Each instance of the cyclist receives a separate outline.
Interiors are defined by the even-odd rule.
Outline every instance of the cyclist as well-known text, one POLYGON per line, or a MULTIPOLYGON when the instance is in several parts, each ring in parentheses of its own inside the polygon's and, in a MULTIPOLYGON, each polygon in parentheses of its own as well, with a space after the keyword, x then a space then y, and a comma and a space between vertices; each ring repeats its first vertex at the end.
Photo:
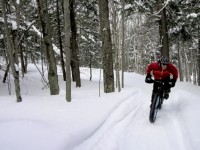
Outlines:
POLYGON ((155 84, 154 81, 155 80, 159 80, 164 82, 164 89, 165 95, 164 93, 164 98, 167 99, 169 98, 170 88, 173 87, 174 87, 178 77, 178 69, 171 63, 170 62, 168 57, 164 56, 163 56, 156 62, 152 62, 154 63, 149 64, 146 70, 146 75, 147 73, 145 80, 146 83, 150 83, 154 83, 152 92, 151 103, 152 101, 154 96, 154 92, 156 92, 158 88, 158 87, 155 81, 155 84), (154 79, 153 81, 152 76, 153 74, 154 79))

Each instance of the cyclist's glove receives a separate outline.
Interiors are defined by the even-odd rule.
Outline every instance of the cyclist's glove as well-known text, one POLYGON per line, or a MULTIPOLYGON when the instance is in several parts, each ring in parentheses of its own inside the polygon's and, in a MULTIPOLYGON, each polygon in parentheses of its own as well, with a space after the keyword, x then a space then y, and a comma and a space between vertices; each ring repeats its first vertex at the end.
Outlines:
POLYGON ((151 74, 147 74, 145 80, 146 83, 153 83, 154 82, 152 78, 151 79, 151 74))
POLYGON ((176 79, 171 79, 168 84, 172 87, 174 87, 176 83, 176 79))

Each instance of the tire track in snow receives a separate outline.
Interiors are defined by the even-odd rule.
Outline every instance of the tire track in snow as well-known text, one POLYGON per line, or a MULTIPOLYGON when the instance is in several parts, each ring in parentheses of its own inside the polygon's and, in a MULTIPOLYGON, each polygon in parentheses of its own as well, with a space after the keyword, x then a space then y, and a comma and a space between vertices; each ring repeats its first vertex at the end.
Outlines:
POLYGON ((123 133, 126 128, 129 124, 131 120, 132 117, 136 116, 137 113, 139 108, 137 104, 137 101, 136 103, 132 101, 139 100, 134 98, 141 94, 142 93, 138 90, 136 91, 134 91, 123 100, 122 101, 118 106, 116 106, 100 127, 95 131, 93 135, 73 150, 100 150, 107 149, 111 150, 114 149, 118 149, 117 147, 120 145, 116 144, 121 140, 120 137, 123 133), (111 141, 113 142, 108 142, 111 141))
POLYGON ((183 127, 176 113, 173 113, 171 113, 171 110, 175 109, 174 111, 176 112, 176 109, 180 105, 178 103, 176 108, 175 108, 171 108, 172 104, 167 102, 179 100, 177 99, 173 99, 173 97, 168 100, 169 101, 164 101, 164 104, 162 109, 158 111, 157 118, 154 124, 149 123, 149 113, 150 109, 148 104, 148 108, 144 106, 139 109, 142 109, 143 107, 143 111, 140 111, 130 124, 131 128, 127 128, 127 129, 124 136, 125 142, 123 145, 125 145, 131 149, 135 148, 141 150, 147 150, 145 149, 154 150, 161 150, 159 149, 166 150, 179 150, 177 149, 184 150, 188 150, 188 149, 192 150, 193 148, 188 137, 188 136, 183 127), (146 117, 146 120, 145 120, 141 118, 146 117))
POLYGON ((185 150, 192 149, 191 145, 185 137, 188 137, 184 132, 183 128, 181 124, 177 118, 176 114, 170 112, 169 107, 171 107, 169 103, 164 104, 163 108, 158 112, 157 121, 153 124, 149 122, 149 106, 150 102, 145 100, 144 93, 139 89, 133 92, 126 98, 116 107, 113 110, 103 123, 99 127, 93 134, 93 135, 73 150, 124 150, 125 147, 128 150, 136 149, 139 150, 147 150, 145 149, 154 150, 180 150, 178 149, 185 150))
POLYGON ((190 96, 189 96, 191 93, 187 91, 177 90, 176 91, 171 100, 172 101, 171 104, 166 113, 166 117, 168 121, 169 121, 171 125, 169 126, 168 124, 168 128, 172 127, 172 132, 168 132, 169 142, 170 140, 173 145, 174 141, 178 141, 176 143, 178 144, 181 150, 193 150, 195 149, 192 144, 191 139, 191 137, 189 137, 187 129, 184 127, 184 123, 182 119, 181 118, 181 114, 183 114, 179 112, 184 111, 184 103, 182 107, 182 105, 181 101, 183 101, 183 99, 190 99, 190 96), (182 95, 182 93, 185 93, 185 95, 182 95))
POLYGON ((134 147, 137 149, 142 150, 147 150, 145 149, 154 150, 161 150, 159 149, 166 150, 185 150, 192 149, 192 147, 187 137, 188 137, 185 133, 180 121, 176 113, 171 113, 171 111, 175 108, 171 108, 171 104, 172 105, 170 101, 175 101, 172 99, 167 100, 169 101, 164 101, 164 104, 162 109, 158 111, 157 118, 154 124, 150 123, 148 119, 149 115, 149 110, 150 112, 149 105, 147 110, 144 106, 143 108, 146 113, 146 119, 146 120, 142 119, 142 117, 145 117, 144 112, 143 115, 141 111, 140 111, 137 117, 141 117, 141 119, 135 118, 133 118, 133 122, 129 125, 133 127, 131 128, 133 129, 127 128, 126 135, 124 135, 126 139, 126 144, 123 145, 125 145, 131 149, 134 147))

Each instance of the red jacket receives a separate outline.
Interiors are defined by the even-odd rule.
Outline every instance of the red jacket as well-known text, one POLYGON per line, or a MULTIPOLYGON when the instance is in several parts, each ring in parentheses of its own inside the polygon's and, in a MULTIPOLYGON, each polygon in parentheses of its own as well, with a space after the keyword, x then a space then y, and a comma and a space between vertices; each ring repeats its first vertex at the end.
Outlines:
POLYGON ((151 63, 150 66, 149 64, 146 70, 147 75, 148 74, 151 74, 151 70, 152 71, 154 78, 155 79, 162 80, 170 76, 171 73, 173 75, 173 79, 177 80, 178 76, 178 71, 176 67, 172 64, 171 63, 166 66, 168 67, 164 70, 162 70, 162 67, 161 67, 159 62, 153 62, 155 63, 151 63))

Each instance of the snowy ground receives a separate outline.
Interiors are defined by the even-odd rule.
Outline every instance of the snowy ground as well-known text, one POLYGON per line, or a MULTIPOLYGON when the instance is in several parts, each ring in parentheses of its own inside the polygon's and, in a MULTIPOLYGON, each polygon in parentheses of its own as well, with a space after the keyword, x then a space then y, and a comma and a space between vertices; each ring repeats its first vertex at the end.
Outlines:
MULTIPOLYGON (((9 96, 7 84, 0 82, 0 150, 148 150, 200 150, 200 108, 200 87, 192 85, 191 83, 184 83, 178 82, 175 88, 173 88, 169 99, 165 101, 162 110, 158 111, 157 121, 153 124, 149 122, 149 109, 152 84, 146 84, 144 81, 145 76, 132 73, 125 73, 125 87, 120 93, 116 92, 108 94, 103 94, 103 86, 101 83, 101 95, 99 98, 99 70, 93 70, 93 80, 89 82, 89 70, 86 68, 81 68, 81 72, 82 88, 75 88, 75 84, 72 85, 72 102, 68 103, 65 99, 65 86, 60 72, 60 94, 56 96, 49 96, 49 89, 43 89, 40 75, 33 65, 29 65, 28 73, 21 81, 21 91, 23 99, 21 103, 16 103, 14 91, 12 89, 12 95, 9 96)), ((0 80, 4 76, 0 70, 0 80)), ((11 81, 13 89, 13 81, 11 81)))

